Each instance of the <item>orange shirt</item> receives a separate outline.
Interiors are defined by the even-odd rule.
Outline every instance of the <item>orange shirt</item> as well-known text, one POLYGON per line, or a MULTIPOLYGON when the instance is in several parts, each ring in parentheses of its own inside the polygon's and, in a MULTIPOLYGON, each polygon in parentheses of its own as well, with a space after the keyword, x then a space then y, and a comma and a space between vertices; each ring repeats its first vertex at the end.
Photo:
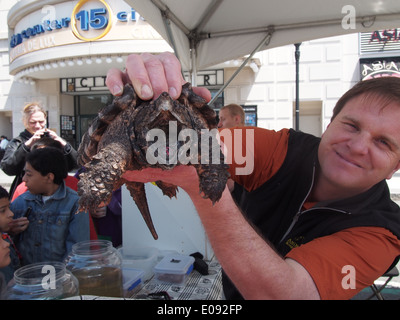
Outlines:
MULTIPOLYGON (((386 271, 394 260, 400 253, 400 240, 388 230, 380 227, 354 227, 323 237, 315 239, 290 251, 286 256, 300 263, 309 273, 317 286, 321 299, 349 299, 364 288, 370 285, 386 271)), ((231 178, 243 186, 249 191, 256 189, 273 176, 281 166, 286 156, 289 135, 289 131, 285 129, 277 132, 258 128, 248 127, 244 128, 231 128, 231 134, 236 130, 241 131, 242 139, 238 139, 232 147, 243 150, 242 157, 247 152, 254 154, 254 171, 248 175, 238 175, 236 168, 245 166, 244 162, 240 165, 234 161, 230 166, 231 178), (246 144, 246 138, 253 135, 254 140, 248 139, 247 143, 254 143, 254 148, 246 144), (263 150, 274 150, 274 152, 263 152, 263 150)), ((305 206, 310 207, 315 203, 306 203, 305 206)), ((227 143, 222 134, 221 140, 227 143)))
POLYGON ((287 150, 289 131, 285 129, 278 132, 252 127, 239 128, 223 129, 220 131, 221 137, 221 141, 229 146, 233 143, 233 145, 227 148, 233 152, 227 155, 228 162, 230 166, 229 171, 231 178, 243 186, 246 190, 251 191, 256 189, 274 175, 281 166, 285 158, 287 150), (247 166, 249 169, 253 168, 250 174, 242 173, 237 170, 247 166), (234 138, 229 140, 229 135, 234 138), (275 152, 267 152, 273 150, 275 152), (238 163, 239 161, 244 163, 238 163))
POLYGON ((285 257, 295 260, 303 266, 309 273, 312 277, 322 299, 339 300, 348 299, 352 297, 364 288, 369 286, 387 270, 392 263, 395 257, 399 255, 400 247, 400 241, 389 230, 379 227, 357 227, 343 230, 328 236, 315 239, 305 244, 291 250, 285 257))

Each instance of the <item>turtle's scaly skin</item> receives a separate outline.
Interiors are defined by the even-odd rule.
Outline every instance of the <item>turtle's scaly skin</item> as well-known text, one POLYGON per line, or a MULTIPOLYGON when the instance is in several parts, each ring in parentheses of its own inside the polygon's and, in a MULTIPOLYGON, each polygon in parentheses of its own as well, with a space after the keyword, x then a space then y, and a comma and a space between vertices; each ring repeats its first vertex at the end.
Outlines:
MULTIPOLYGON (((130 192, 154 238, 158 239, 150 214, 143 183, 127 181, 121 178, 124 172, 128 170, 138 170, 148 167, 162 168, 167 171, 179 164, 180 152, 187 155, 196 155, 187 164, 195 167, 199 177, 199 190, 214 203, 219 200, 225 187, 229 175, 227 171, 228 165, 224 164, 224 159, 215 136, 210 137, 217 149, 217 162, 212 162, 212 149, 208 148, 208 157, 203 157, 200 149, 202 132, 215 129, 217 125, 215 112, 206 104, 205 100, 193 93, 190 84, 183 85, 181 95, 177 101, 172 100, 168 93, 164 92, 154 101, 143 101, 138 98, 131 85, 126 84, 122 96, 114 98, 112 103, 101 110, 84 136, 78 151, 80 164, 85 166, 86 171, 81 174, 78 189, 80 210, 93 212, 97 207, 106 205, 110 202, 113 191, 125 184, 130 192), (167 149, 164 156, 160 152, 158 159, 166 160, 149 165, 145 154, 155 141, 151 138, 148 142, 145 137, 151 129, 159 129, 165 132, 167 149), (193 129, 197 140, 189 145, 199 151, 195 153, 188 153, 187 148, 180 148, 186 143, 177 139, 169 142, 170 121, 172 121, 177 136, 184 129, 193 129), (177 161, 167 162, 175 156, 177 161)), ((169 197, 176 196, 177 187, 156 180, 157 186, 169 197)))

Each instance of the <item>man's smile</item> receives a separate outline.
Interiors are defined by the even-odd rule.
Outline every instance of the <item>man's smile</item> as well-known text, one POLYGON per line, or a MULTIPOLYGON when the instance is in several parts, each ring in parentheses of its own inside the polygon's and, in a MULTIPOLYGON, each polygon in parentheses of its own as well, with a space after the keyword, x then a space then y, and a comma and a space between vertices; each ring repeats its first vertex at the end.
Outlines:
POLYGON ((348 156, 341 153, 337 151, 335 151, 336 155, 343 161, 346 163, 351 165, 362 169, 364 167, 360 165, 360 164, 353 160, 348 156))

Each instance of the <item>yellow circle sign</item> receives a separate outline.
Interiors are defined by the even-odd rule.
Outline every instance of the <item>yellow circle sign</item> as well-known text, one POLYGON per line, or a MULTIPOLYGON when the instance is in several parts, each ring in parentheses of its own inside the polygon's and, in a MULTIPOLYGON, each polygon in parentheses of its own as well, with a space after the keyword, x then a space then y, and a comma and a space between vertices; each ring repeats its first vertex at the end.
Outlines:
POLYGON ((84 5, 91 0, 81 0, 74 8, 72 13, 71 20, 71 25, 73 33, 77 38, 86 41, 94 41, 99 39, 103 37, 110 31, 112 24, 112 11, 108 4, 104 0, 99 0, 103 5, 105 7, 97 8, 92 8, 89 10, 81 10, 84 5), (80 33, 90 31, 90 29, 99 30, 103 30, 100 35, 92 37, 85 37, 80 33))

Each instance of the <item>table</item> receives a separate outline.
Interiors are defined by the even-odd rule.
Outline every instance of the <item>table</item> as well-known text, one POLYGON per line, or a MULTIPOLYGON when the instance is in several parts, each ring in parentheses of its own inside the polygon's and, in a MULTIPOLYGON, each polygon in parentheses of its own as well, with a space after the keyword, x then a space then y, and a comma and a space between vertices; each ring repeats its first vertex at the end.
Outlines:
POLYGON ((222 278, 221 267, 217 259, 214 257, 211 261, 206 261, 209 267, 209 275, 201 275, 197 270, 193 270, 188 276, 184 285, 179 285, 168 283, 163 283, 152 277, 128 293, 125 298, 103 297, 89 295, 77 296, 66 299, 69 300, 141 300, 148 299, 148 294, 162 291, 167 292, 171 300, 222 300, 222 278))
POLYGON ((153 293, 163 291, 168 293, 172 300, 222 300, 222 282, 221 267, 218 261, 214 258, 210 261, 206 261, 209 267, 209 275, 201 275, 197 270, 193 270, 188 276, 184 285, 179 285, 159 282, 158 280, 153 277, 148 280, 139 287, 134 289, 129 297, 133 299, 146 299, 149 293, 153 293))

